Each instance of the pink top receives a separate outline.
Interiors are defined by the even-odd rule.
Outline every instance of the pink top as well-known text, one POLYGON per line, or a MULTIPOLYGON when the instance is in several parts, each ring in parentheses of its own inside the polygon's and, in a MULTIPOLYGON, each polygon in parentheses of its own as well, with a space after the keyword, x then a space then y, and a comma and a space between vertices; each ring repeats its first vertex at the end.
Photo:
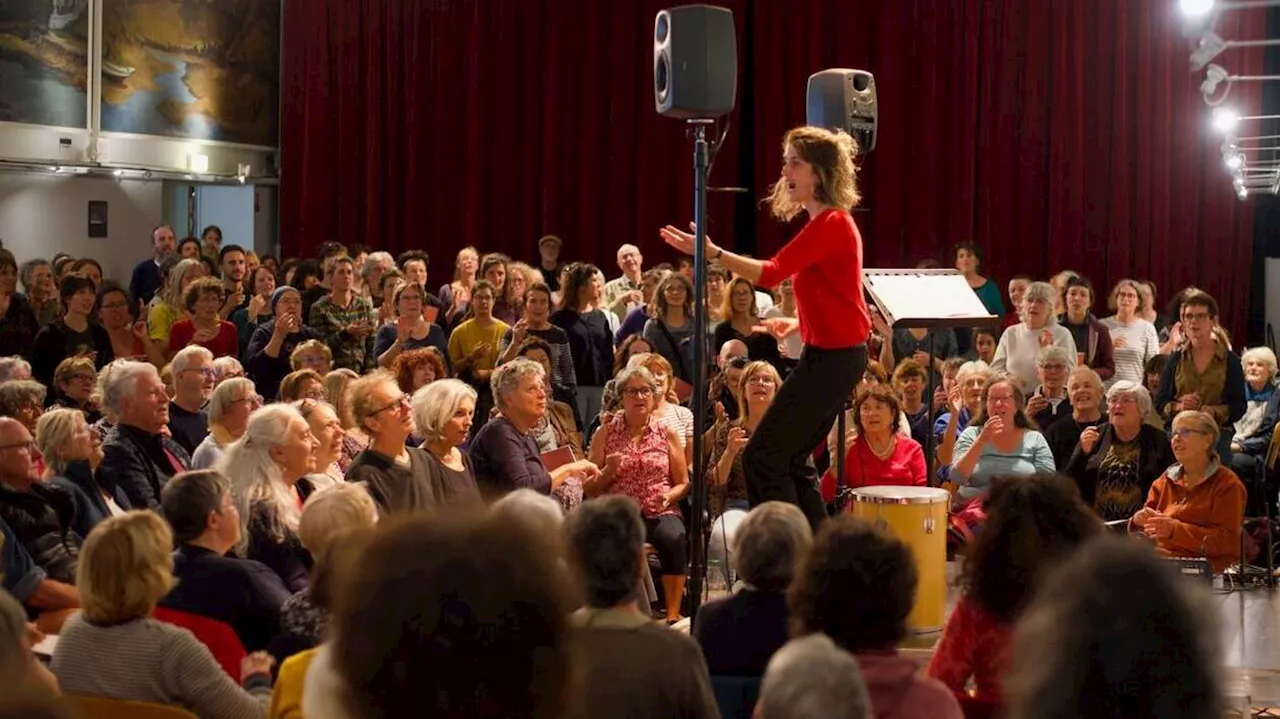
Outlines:
POLYGON ((631 439, 623 413, 618 413, 607 425, 608 431, 605 438, 605 456, 616 454, 624 455, 617 476, 609 491, 631 497, 637 501, 644 517, 650 518, 677 513, 675 506, 661 509, 663 494, 672 488, 670 473, 670 447, 665 427, 655 418, 651 417, 644 431, 638 439, 631 439))

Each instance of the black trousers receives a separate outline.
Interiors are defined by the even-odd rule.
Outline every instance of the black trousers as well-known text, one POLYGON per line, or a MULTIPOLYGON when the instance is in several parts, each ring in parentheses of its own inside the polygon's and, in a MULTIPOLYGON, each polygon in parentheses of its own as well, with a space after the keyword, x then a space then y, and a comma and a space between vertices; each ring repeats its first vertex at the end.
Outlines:
POLYGON ((686 530, 684 522, 679 515, 663 515, 656 518, 645 518, 646 541, 653 546, 662 564, 663 575, 684 575, 687 561, 686 542, 686 530))
POLYGON ((864 344, 855 347, 840 349, 805 348, 796 367, 786 380, 746 446, 742 457, 749 502, 752 507, 767 501, 784 501, 798 505, 815 529, 827 515, 817 484, 817 474, 811 459, 812 452, 823 440, 866 368, 868 354, 864 344))

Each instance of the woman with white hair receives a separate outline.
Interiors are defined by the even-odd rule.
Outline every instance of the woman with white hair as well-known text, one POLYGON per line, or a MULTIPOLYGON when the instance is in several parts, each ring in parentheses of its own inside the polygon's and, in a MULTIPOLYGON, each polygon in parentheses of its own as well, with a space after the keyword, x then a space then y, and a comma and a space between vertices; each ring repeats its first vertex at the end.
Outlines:
POLYGON ((313 484, 305 477, 314 470, 313 459, 316 442, 307 423, 295 407, 284 404, 273 404, 257 411, 250 417, 244 435, 228 447, 217 469, 231 479, 233 496, 240 516, 242 530, 236 553, 246 558, 261 562, 275 571, 291 591, 298 591, 306 586, 313 560, 298 538, 297 529, 303 503, 313 490, 313 484))
POLYGON ((581 498, 581 482, 595 479, 599 473, 596 465, 585 459, 564 464, 550 470, 544 465, 535 440, 529 434, 545 416, 549 395, 543 366, 531 360, 519 357, 495 369, 490 381, 493 397, 500 414, 487 422, 476 434, 468 450, 478 485, 487 499, 496 499, 518 488, 525 487, 547 494, 570 492, 568 499, 581 498))
POLYGON ((955 381, 947 392, 947 411, 938 417, 934 424, 937 470, 938 478, 945 483, 948 479, 956 441, 974 417, 981 413, 983 388, 992 375, 990 367, 980 360, 963 363, 956 372, 955 381))
POLYGON ((1038 384, 1033 391, 1028 393, 1026 411, 1042 431, 1046 430, 1056 422, 1071 415, 1072 408, 1067 389, 1068 374, 1073 371, 1070 359, 1064 350, 1057 346, 1050 345, 1039 350, 1036 357, 1036 373, 1038 384))
POLYGON ((43 480, 68 491, 74 504, 74 528, 82 538, 106 518, 123 514, 131 508, 128 498, 118 486, 104 486, 97 481, 95 474, 103 459, 102 441, 96 429, 88 423, 82 413, 72 409, 59 408, 48 410, 38 421, 35 436, 36 445, 45 461, 43 480))
POLYGON ((299 411, 307 422, 317 442, 314 457, 315 471, 307 476, 314 486, 319 489, 345 483, 345 474, 338 463, 342 448, 345 434, 333 407, 324 401, 307 398, 292 403, 299 411))
POLYGON ((1070 407, 1070 415, 1057 420, 1042 430, 1053 454, 1056 466, 1063 471, 1077 444, 1084 429, 1095 426, 1105 421, 1103 382, 1097 372, 1087 366, 1079 366, 1069 374, 1066 386, 1066 391, 1070 407))
POLYGON ((1231 441, 1232 456, 1231 467, 1245 478, 1254 478, 1268 450, 1280 411, 1280 392, 1276 392, 1277 359, 1273 350, 1265 345, 1245 350, 1241 359, 1244 372, 1247 407, 1243 416, 1234 423, 1235 435, 1231 441))
POLYGON ((196 448, 192 456, 192 469, 207 469, 213 467, 222 458, 225 448, 244 434, 251 413, 263 405, 263 398, 256 393, 253 381, 240 377, 224 381, 215 387, 208 404, 209 433, 196 448))
POLYGON ((1055 304, 1060 301, 1060 294, 1048 282, 1033 282, 1027 288, 1024 295, 1020 322, 1008 328, 1001 335, 991 367, 993 371, 999 373, 1006 372, 1018 379, 1024 392, 1037 386, 1036 360, 1041 349, 1050 346, 1060 346, 1067 354, 1068 368, 1075 367, 1078 351, 1070 331, 1058 324, 1054 310, 1055 304))
POLYGON ((412 400, 414 421, 420 435, 425 437, 421 447, 432 461, 426 463, 432 485, 441 488, 443 503, 479 503, 480 496, 470 458, 458 448, 468 437, 473 420, 476 402, 476 391, 464 382, 454 379, 443 379, 426 385, 415 392, 412 400))
POLYGON ((1115 383, 1107 393, 1107 421, 1082 430, 1078 443, 1062 470, 1077 481, 1083 499, 1106 521, 1114 521, 1130 517, 1140 508, 1152 484, 1175 461, 1169 441, 1162 431, 1143 422, 1152 405, 1150 394, 1142 384, 1125 379, 1115 383))

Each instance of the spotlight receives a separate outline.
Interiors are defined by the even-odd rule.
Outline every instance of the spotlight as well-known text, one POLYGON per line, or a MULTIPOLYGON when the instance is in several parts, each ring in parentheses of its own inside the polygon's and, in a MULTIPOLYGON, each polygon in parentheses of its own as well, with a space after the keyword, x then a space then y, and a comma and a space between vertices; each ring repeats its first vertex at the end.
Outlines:
POLYGON ((1180 8, 1183 15, 1189 18, 1201 18, 1207 15, 1213 8, 1214 4, 1214 0, 1180 0, 1180 8))
POLYGON ((1236 188, 1236 193, 1239 200, 1246 200, 1248 197, 1248 190, 1244 186, 1240 186, 1236 188))
POLYGON ((1225 134, 1230 134, 1235 130, 1239 122, 1239 113, 1229 108, 1214 108, 1212 115, 1212 123, 1215 129, 1225 134))
POLYGON ((1227 168, 1233 171, 1241 169, 1244 164, 1244 157, 1242 153, 1236 151, 1224 155, 1224 161, 1227 168))

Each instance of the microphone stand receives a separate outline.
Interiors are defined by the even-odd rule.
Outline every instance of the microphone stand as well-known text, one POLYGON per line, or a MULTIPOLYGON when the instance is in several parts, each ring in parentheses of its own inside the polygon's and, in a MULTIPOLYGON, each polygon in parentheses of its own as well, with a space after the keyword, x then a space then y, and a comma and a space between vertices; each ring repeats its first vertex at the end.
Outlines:
POLYGON ((705 387, 707 383, 707 320, 706 299, 707 261, 705 246, 707 221, 707 178, 709 167, 709 145, 706 138, 706 128, 715 121, 708 119, 690 119, 686 121, 691 128, 694 141, 693 163, 695 196, 694 203, 695 238, 693 255, 694 273, 694 332, 692 380, 692 410, 695 430, 692 440, 692 452, 693 460, 689 479, 692 489, 689 535, 692 553, 688 594, 689 615, 695 622, 702 599, 702 592, 707 570, 706 544, 703 537, 706 524, 707 488, 705 473, 703 431, 707 402, 705 387))

